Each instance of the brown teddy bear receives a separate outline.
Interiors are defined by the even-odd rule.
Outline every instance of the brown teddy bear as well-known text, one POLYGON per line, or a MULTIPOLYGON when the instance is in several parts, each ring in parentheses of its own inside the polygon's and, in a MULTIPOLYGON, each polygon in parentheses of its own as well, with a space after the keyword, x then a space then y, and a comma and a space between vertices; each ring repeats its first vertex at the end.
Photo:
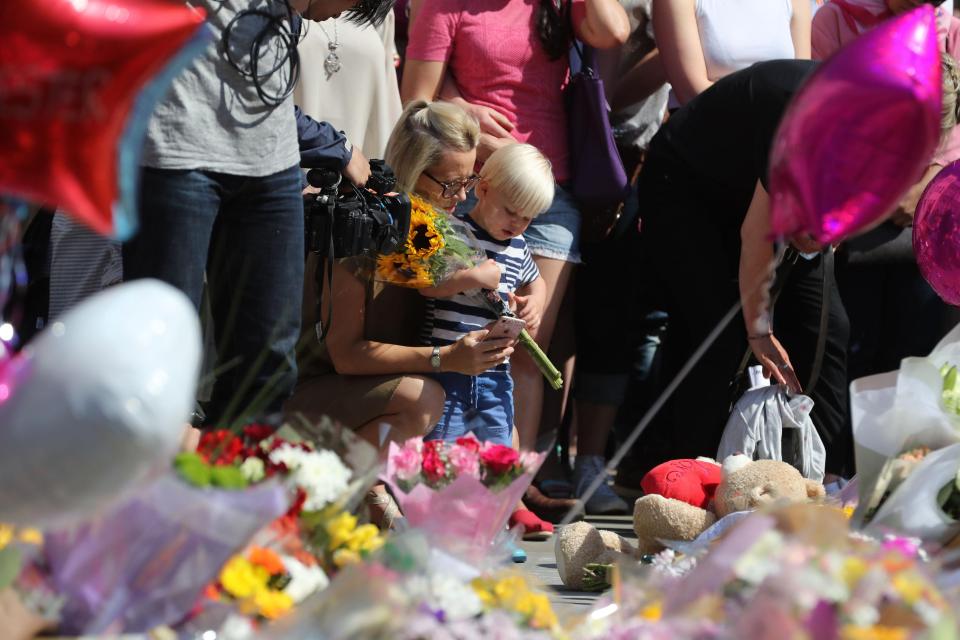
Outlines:
MULTIPOLYGON (((607 564, 623 557, 636 557, 661 551, 664 547, 659 540, 692 541, 719 519, 731 513, 750 510, 778 502, 802 502, 823 497, 825 492, 822 484, 802 477, 799 471, 787 463, 770 460, 754 460, 742 455, 727 457, 722 466, 720 482, 705 489, 707 495, 713 494, 705 508, 656 493, 649 493, 652 488, 649 482, 643 483, 648 494, 636 500, 634 512, 634 530, 638 539, 636 550, 625 540, 609 532, 598 532, 589 524, 581 523, 563 528, 557 536, 556 545, 557 564, 563 584, 573 588, 582 588, 587 565, 607 564)), ((695 461, 671 461, 673 466, 658 475, 671 483, 690 482, 690 473, 710 483, 709 475, 702 466, 687 464, 695 461)), ((686 493, 699 501, 700 492, 690 492, 688 485, 686 493)))

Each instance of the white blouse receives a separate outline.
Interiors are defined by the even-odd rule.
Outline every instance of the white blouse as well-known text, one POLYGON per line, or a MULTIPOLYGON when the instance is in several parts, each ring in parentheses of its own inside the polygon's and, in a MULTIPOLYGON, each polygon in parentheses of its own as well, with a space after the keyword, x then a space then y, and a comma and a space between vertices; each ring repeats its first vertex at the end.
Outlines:
POLYGON ((300 58, 300 78, 294 94, 294 101, 308 115, 317 120, 328 122, 346 134, 348 140, 371 159, 383 157, 388 138, 402 111, 394 63, 394 17, 391 11, 381 28, 356 26, 343 17, 317 22, 304 21, 305 35, 298 47, 300 58), (335 73, 327 73, 324 62, 330 52, 328 45, 332 41, 338 42, 336 53, 341 67, 335 73))
POLYGON ((696 12, 699 34, 709 80, 715 81, 729 74, 761 61, 780 59, 792 59, 796 56, 790 29, 792 5, 790 0, 696 0, 696 12))

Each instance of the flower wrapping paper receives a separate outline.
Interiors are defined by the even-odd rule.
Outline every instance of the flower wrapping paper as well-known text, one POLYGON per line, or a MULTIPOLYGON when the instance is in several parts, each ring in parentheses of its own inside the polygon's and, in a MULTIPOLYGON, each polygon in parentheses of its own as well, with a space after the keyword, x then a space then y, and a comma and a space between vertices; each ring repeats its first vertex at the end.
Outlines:
POLYGON ((223 564, 243 547, 256 532, 288 510, 288 493, 279 483, 269 481, 242 491, 196 489, 181 481, 172 471, 151 483, 129 499, 89 522, 66 530, 45 532, 44 553, 51 572, 51 584, 67 600, 63 610, 62 632, 77 634, 145 632, 154 627, 178 623, 193 609, 203 588, 215 578, 223 564))

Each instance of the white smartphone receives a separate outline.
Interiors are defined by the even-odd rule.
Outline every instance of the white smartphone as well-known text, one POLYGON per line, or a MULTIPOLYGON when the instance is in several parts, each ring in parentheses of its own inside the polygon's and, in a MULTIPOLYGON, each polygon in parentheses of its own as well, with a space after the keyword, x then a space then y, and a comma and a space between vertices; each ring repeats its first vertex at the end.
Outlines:
POLYGON ((484 340, 490 340, 507 338, 508 339, 516 339, 525 328, 526 324, 524 320, 515 317, 507 316, 502 316, 488 327, 489 332, 484 340))

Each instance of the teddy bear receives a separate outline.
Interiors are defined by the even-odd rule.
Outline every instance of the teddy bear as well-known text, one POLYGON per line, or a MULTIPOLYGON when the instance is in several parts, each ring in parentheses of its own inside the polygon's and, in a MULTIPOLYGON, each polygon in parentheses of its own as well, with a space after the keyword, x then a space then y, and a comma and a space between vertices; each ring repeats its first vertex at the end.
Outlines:
POLYGON ((787 463, 770 460, 754 460, 742 455, 728 456, 722 466, 708 459, 668 461, 649 471, 640 484, 645 494, 635 502, 633 524, 638 539, 635 547, 612 532, 598 532, 586 523, 565 527, 557 534, 556 545, 557 564, 563 584, 572 588, 582 588, 586 566, 596 564, 607 564, 623 557, 637 558, 664 550, 661 540, 692 541, 718 520, 731 513, 751 510, 777 502, 803 502, 823 497, 825 492, 821 483, 803 478, 799 471, 787 463))

